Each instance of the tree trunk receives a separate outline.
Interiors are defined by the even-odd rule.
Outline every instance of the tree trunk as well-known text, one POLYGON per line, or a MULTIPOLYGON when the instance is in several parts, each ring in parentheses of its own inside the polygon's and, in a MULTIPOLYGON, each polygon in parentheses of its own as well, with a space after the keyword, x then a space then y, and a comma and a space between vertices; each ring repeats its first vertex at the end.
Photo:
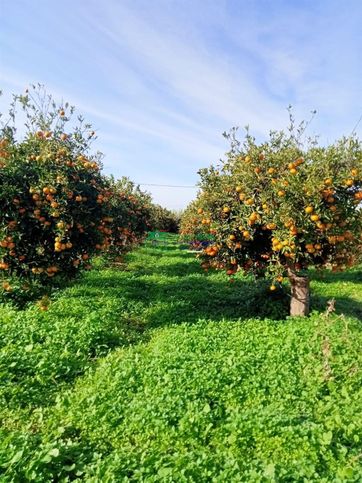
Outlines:
POLYGON ((299 276, 291 269, 288 270, 288 275, 291 286, 291 292, 290 315, 293 316, 305 316, 309 314, 310 302, 310 297, 309 278, 305 276, 299 276))

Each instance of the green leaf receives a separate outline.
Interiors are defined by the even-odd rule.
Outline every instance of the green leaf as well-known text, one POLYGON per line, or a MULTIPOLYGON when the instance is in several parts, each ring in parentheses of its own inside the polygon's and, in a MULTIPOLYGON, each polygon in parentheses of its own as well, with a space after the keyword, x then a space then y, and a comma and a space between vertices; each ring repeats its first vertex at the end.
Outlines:
POLYGON ((322 443, 326 445, 330 445, 333 437, 333 435, 332 431, 328 431, 328 432, 323 433, 322 438, 322 443))
POLYGON ((275 465, 272 463, 271 463, 267 465, 264 470, 264 476, 268 478, 274 478, 275 474, 275 465))
POLYGON ((203 408, 202 412, 207 413, 209 413, 211 410, 211 408, 209 404, 207 403, 206 403, 203 408))

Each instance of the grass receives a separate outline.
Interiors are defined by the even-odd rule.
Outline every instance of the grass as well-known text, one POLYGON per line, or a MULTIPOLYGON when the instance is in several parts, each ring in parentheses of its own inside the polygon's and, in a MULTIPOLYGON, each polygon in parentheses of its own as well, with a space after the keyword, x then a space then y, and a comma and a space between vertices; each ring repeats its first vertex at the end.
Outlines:
POLYGON ((166 244, 148 244, 128 256, 127 263, 123 269, 100 267, 58 294, 47 313, 40 313, 34 306, 22 311, 0 305, 0 477, 1 481, 107 481, 222 482, 256 481, 360 481, 362 477, 362 427, 359 416, 362 412, 361 367, 362 273, 358 270, 337 274, 312 274, 313 314, 307 319, 288 318, 288 298, 284 293, 269 294, 266 283, 257 283, 240 276, 231 284, 222 273, 203 272, 193 254, 179 247, 173 237, 166 244), (336 302, 336 313, 325 316, 326 304, 333 297, 336 302))

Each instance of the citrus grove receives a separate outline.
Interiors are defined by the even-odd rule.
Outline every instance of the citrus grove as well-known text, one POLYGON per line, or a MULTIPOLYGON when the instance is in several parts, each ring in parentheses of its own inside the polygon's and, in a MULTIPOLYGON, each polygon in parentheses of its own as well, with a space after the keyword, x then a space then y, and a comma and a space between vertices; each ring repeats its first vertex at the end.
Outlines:
POLYGON ((312 140, 300 141, 306 125, 271 134, 267 142, 259 143, 247 132, 244 142, 238 141, 235 129, 226 136, 232 144, 222 164, 201 170, 200 192, 183 214, 178 235, 179 215, 154 204, 150 196, 127 178, 115 179, 102 173, 102 155, 93 149, 94 130, 66 104, 57 105, 42 89, 34 88, 22 96, 15 96, 8 118, 1 117, 0 153, 0 482, 175 482, 362 482, 362 461, 361 280, 361 233, 362 153, 360 140, 353 136, 324 147, 312 140), (304 315, 308 313, 309 279, 313 288, 313 311, 308 319, 288 316, 288 297, 283 285, 291 281, 291 314, 304 315), (257 283, 244 273, 270 280, 257 283), (351 266, 347 273, 337 273, 351 266))
MULTIPOLYGON (((117 182, 101 173, 101 154, 91 152, 91 143, 96 133, 78 116, 76 125, 71 124, 73 109, 67 105, 59 106, 40 88, 33 86, 31 93, 27 92, 24 96, 15 96, 9 115, 8 121, 3 124, 0 134, 0 291, 4 297, 18 299, 29 293, 74 277, 81 269, 91 269, 90 259, 94 254, 106 252, 113 256, 119 256, 141 241, 150 225, 151 198, 125 178, 117 182), (22 107, 25 118, 26 133, 18 141, 15 123, 15 112, 18 105, 22 107)), ((40 302, 40 308, 46 311, 48 300, 45 296, 40 302)))
POLYGON ((272 131, 267 141, 258 144, 247 129, 244 142, 238 141, 235 128, 226 136, 231 146, 225 160, 219 165, 199 170, 201 193, 186 212, 182 224, 184 232, 198 234, 206 229, 213 237, 213 242, 202 252, 202 265, 204 269, 215 268, 225 270, 228 276, 233 276, 239 269, 256 277, 266 276, 271 279, 270 291, 277 291, 285 279, 289 279, 291 286, 291 315, 306 315, 309 310, 309 288, 308 269, 312 267, 319 269, 343 270, 357 263, 361 257, 362 212, 361 208, 362 192, 362 143, 354 136, 342 139, 328 146, 319 146, 313 138, 303 144, 300 140, 305 124, 296 127, 292 118, 288 133, 272 131))

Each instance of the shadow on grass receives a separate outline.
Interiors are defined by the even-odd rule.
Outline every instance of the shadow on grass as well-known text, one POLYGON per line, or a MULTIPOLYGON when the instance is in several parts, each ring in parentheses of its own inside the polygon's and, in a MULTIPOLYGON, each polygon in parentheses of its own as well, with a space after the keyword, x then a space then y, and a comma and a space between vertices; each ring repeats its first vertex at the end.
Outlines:
POLYGON ((178 258, 190 258, 190 254, 186 251, 180 251, 179 249, 175 249, 171 250, 166 253, 163 252, 163 250, 157 249, 148 249, 148 248, 143 250, 143 253, 147 256, 154 257, 158 257, 173 258, 177 257, 178 258))
MULTIPOLYGON (((160 253, 160 261, 142 250, 129 256, 131 273, 118 270, 102 270, 89 273, 58 296, 59 306, 56 302, 50 312, 29 328, 27 337, 22 332, 22 338, 32 344, 45 323, 51 333, 51 337, 45 336, 43 341, 38 340, 39 351, 24 352, 14 339, 12 353, 21 354, 24 361, 12 370, 14 378, 9 381, 8 399, 17 405, 25 395, 28 403, 39 405, 51 404, 54 396, 62 384, 70 384, 86 370, 98 357, 102 357, 117 347, 125 347, 148 341, 151 336, 151 329, 185 323, 193 324, 202 319, 217 323, 223 320, 269 319, 283 322, 289 311, 289 295, 282 290, 270 293, 268 281, 255 281, 237 276, 234 283, 214 272, 204 273, 192 254, 187 255, 188 260, 181 258, 179 252, 175 252, 173 264, 166 253, 160 253), (43 374, 42 380, 36 378, 38 362, 50 358, 49 373, 43 374), (64 344, 71 348, 64 353, 64 344), (82 340, 81 346, 77 342, 78 338, 82 340), (54 384, 54 373, 58 383, 54 384)), ((342 295, 336 298, 336 313, 342 313, 362 320, 362 304, 352 298, 342 295)), ((330 297, 312 294, 312 310, 325 311, 330 297)), ((332 281, 338 282, 338 275, 352 275, 352 281, 356 282, 355 271, 350 274, 332 274, 332 281)), ((19 321, 19 327, 24 331, 19 321)))
POLYGON ((336 300, 335 301, 335 312, 338 314, 342 314, 356 318, 362 322, 362 303, 354 299, 342 296, 340 297, 326 297, 312 294, 311 299, 311 309, 320 312, 322 312, 326 310, 328 302, 332 299, 336 300))
POLYGON ((176 270, 181 274, 173 277, 168 276, 159 280, 151 279, 142 276, 130 278, 125 277, 120 278, 115 275, 105 274, 95 278, 84 280, 79 290, 75 291, 71 296, 77 299, 86 298, 96 301, 98 295, 104 299, 105 295, 111 299, 119 299, 119 303, 123 308, 132 307, 136 301, 143 312, 142 316, 146 324, 150 328, 185 322, 194 323, 201 319, 205 319, 219 321, 225 319, 234 320, 256 318, 271 318, 277 320, 285 319, 288 314, 288 297, 283 291, 271 294, 268 289, 268 282, 255 283, 245 278, 231 283, 227 280, 215 280, 210 276, 200 273, 200 269, 192 264, 188 265, 176 264, 177 269, 172 264, 173 270, 169 267, 164 271, 160 268, 156 271, 164 274, 176 270))
MULTIPOLYGON (((349 270, 351 271, 339 272, 335 273, 328 271, 319 272, 315 271, 311 273, 311 279, 325 283, 347 282, 360 283, 362 284, 362 270, 349 270)), ((361 287, 361 293, 362 291, 362 285, 361 287)))
MULTIPOLYGON (((215 279, 214 271, 208 274, 203 272, 198 261, 189 254, 185 254, 188 261, 177 261, 173 263, 162 264, 162 261, 152 266, 142 265, 134 277, 130 278, 124 277, 120 280, 114 280, 118 276, 109 273, 101 275, 99 279, 93 279, 92 286, 87 286, 87 280, 82 285, 83 289, 91 292, 93 297, 97 297, 97 292, 106 289, 110 297, 115 297, 119 294, 125 303, 141 302, 145 309, 145 322, 148 327, 156 327, 185 322, 193 323, 201 319, 206 319, 218 321, 224 319, 234 320, 256 318, 267 318, 277 320, 284 320, 289 314, 289 298, 288 287, 273 294, 268 290, 269 282, 265 281, 256 282, 247 278, 237 278, 233 284, 226 278, 215 279), (148 275, 157 276, 149 280, 148 275)), ((311 310, 325 311, 329 300, 334 297, 336 304, 336 313, 342 313, 362 320, 362 304, 355 299, 344 296, 331 297, 315 294, 312 290, 311 305, 311 310)), ((339 282, 339 275, 346 275, 345 280, 356 282, 356 272, 337 274, 326 274, 327 282, 339 282)), ((313 279, 323 283, 325 278, 317 279, 313 273, 313 279)), ((177 253, 176 261, 181 255, 177 253)))

